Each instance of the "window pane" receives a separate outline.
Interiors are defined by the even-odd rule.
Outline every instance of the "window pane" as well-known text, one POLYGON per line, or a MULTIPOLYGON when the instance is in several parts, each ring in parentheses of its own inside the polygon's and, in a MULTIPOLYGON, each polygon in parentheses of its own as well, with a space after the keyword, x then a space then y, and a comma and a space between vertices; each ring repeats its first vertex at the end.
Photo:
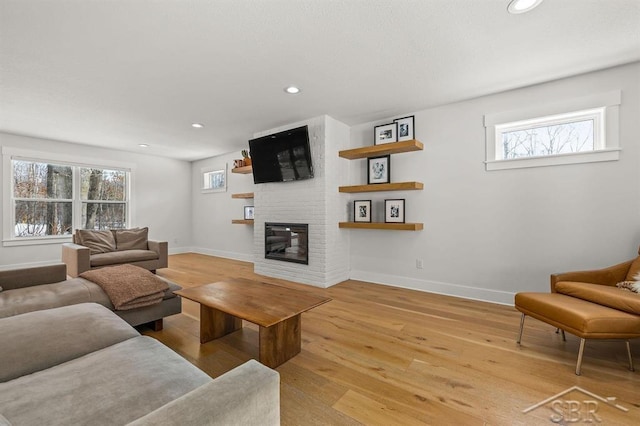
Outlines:
POLYGON ((126 171, 88 168, 81 168, 80 172, 81 176, 81 200, 125 201, 126 175, 126 171))
POLYGON ((126 228, 126 205, 118 203, 86 203, 82 203, 82 223, 84 229, 94 229, 98 230, 113 229, 121 229, 126 228))
POLYGON ((594 150, 594 120, 584 120, 574 122, 503 132, 502 137, 503 159, 509 159, 581 152, 594 150))
POLYGON ((23 237, 70 234, 72 229, 72 202, 53 202, 31 201, 15 201, 15 235, 18 237, 23 237))
POLYGON ((72 167, 36 162, 16 160, 12 160, 14 184, 14 197, 19 198, 64 199, 72 199, 72 167))

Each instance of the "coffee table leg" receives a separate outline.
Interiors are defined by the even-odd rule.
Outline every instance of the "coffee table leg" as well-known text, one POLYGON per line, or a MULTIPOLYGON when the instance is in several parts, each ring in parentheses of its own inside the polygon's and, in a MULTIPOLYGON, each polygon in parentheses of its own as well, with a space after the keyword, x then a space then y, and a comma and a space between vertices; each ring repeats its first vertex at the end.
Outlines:
POLYGON ((234 316, 219 310, 200 304, 200 342, 205 343, 233 332, 242 328, 242 320, 234 316))
POLYGON ((270 327, 259 327, 259 361, 263 364, 271 368, 277 367, 296 355, 301 351, 301 314, 295 316, 285 320, 270 327))

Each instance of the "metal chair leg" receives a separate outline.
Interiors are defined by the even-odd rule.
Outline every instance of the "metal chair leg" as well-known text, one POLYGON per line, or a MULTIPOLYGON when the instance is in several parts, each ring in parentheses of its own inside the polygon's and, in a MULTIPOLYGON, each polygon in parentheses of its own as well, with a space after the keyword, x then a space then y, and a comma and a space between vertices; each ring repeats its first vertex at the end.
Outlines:
POLYGON ((586 340, 587 339, 581 338, 577 362, 575 374, 579 376, 580 374, 581 376, 581 367, 584 349, 584 348, 586 340))
POLYGON ((565 332, 564 330, 561 330, 562 337, 563 341, 567 342, 566 341, 566 337, 565 332))
POLYGON ((626 344, 628 357, 629 361, 629 370, 631 371, 635 371, 634 368, 632 354, 631 355, 630 341, 628 340, 626 340, 626 344))
POLYGON ((521 316, 520 327, 519 332, 517 340, 517 344, 520 344, 523 331, 524 321, 526 316, 523 312, 521 316))

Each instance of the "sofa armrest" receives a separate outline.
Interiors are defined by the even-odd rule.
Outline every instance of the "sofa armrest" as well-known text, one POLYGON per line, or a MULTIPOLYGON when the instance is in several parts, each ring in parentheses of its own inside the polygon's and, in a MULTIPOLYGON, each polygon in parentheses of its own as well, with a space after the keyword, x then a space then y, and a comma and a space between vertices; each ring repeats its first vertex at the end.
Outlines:
POLYGON ((64 243, 62 246, 62 262, 66 263, 67 270, 67 274, 74 278, 82 273, 91 269, 90 262, 90 249, 87 247, 72 243, 64 243))
POLYGON ((33 267, 20 268, 14 269, 0 270, 0 286, 3 290, 7 290, 40 285, 54 283, 66 280, 66 265, 62 263, 52 265, 33 267))
POLYGON ((168 244, 166 241, 160 242, 161 241, 148 240, 148 249, 157 253, 159 257, 158 262, 158 268, 168 268, 168 244))
POLYGON ((605 268, 595 270, 579 271, 552 274, 550 278, 551 290, 552 292, 556 292, 555 287, 556 283, 563 281, 580 282, 605 285, 614 286, 619 282, 624 281, 631 265, 633 260, 632 260, 605 268))
POLYGON ((254 360, 250 360, 244 364, 228 372, 208 383, 157 409, 129 424, 128 426, 155 425, 280 425, 280 402, 279 375, 276 371, 266 367, 254 360))

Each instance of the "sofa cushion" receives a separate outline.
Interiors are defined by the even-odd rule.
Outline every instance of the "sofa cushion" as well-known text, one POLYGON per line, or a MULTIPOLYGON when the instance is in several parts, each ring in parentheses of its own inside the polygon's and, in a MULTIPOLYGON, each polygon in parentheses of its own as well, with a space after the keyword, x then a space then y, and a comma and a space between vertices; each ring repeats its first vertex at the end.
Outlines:
POLYGON ((108 298, 101 288, 95 284, 80 278, 76 278, 57 283, 48 284, 3 291, 0 295, 0 318, 12 316, 28 312, 82 303, 92 302, 96 302, 104 306, 110 307, 110 302, 108 298))
POLYGON ((41 371, 0 384, 0 406, 5 417, 15 425, 35 425, 54 424, 77 425, 81 424, 102 425, 126 424, 211 381, 210 377, 162 344, 149 337, 141 336, 132 338, 46 370, 41 371))
POLYGON ((107 231, 85 230, 77 230, 76 233, 80 240, 79 244, 89 248, 91 255, 102 253, 106 253, 114 251, 116 248, 116 243, 112 232, 108 230, 107 231))
POLYGON ((0 345, 0 382, 8 381, 21 376, 43 370, 139 335, 137 331, 119 317, 103 306, 93 303, 84 303, 59 308, 37 311, 0 319, 0 335, 6 344, 0 345))
POLYGON ((624 290, 617 287, 596 284, 575 282, 563 281, 556 284, 556 292, 563 294, 619 310, 630 313, 640 315, 640 295, 635 293, 624 290))
POLYGON ((114 230, 116 245, 116 250, 120 251, 125 250, 148 250, 148 226, 143 228, 138 228, 118 230, 114 230))
POLYGON ((95 267, 119 264, 139 262, 140 261, 156 260, 159 258, 158 253, 148 250, 137 250, 116 251, 91 255, 90 263, 91 267, 95 267))

